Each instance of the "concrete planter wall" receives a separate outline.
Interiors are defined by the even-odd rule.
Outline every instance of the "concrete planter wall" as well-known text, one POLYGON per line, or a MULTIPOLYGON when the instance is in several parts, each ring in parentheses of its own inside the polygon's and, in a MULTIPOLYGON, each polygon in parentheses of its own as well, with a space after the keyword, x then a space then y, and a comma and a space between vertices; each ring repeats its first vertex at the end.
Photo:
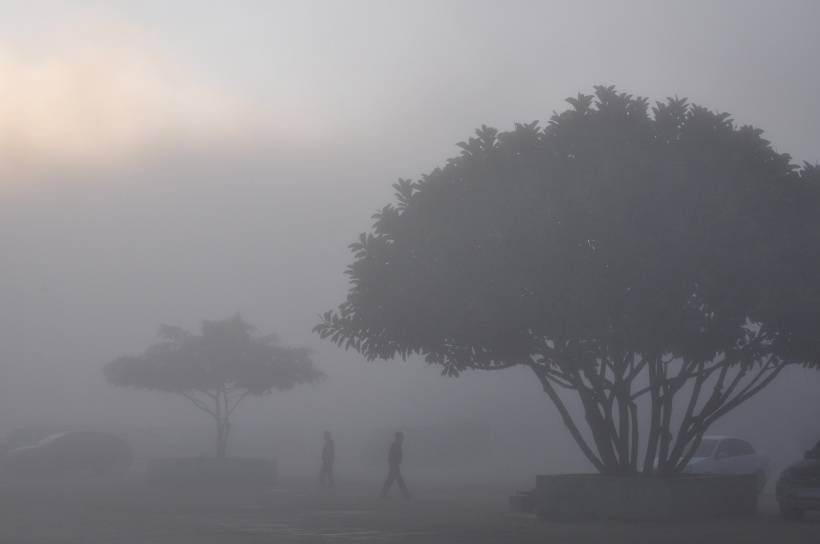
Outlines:
POLYGON ((152 460, 147 465, 146 478, 149 483, 163 487, 188 489, 193 488, 268 488, 276 483, 276 464, 273 460, 253 458, 228 458, 224 459, 208 458, 161 458, 152 460))
POLYGON ((622 520, 676 520, 752 516, 757 512, 757 481, 755 475, 683 475, 665 478, 653 477, 627 477, 597 475, 555 475, 537 476, 534 497, 536 512, 542 520, 586 520, 599 519, 622 520))

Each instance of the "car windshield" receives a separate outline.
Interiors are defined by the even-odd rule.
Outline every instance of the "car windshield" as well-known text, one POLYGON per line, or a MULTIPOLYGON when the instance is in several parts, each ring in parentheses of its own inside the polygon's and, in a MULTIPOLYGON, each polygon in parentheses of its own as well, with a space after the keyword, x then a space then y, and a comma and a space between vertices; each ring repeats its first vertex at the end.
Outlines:
POLYGON ((710 457, 712 456, 720 440, 714 439, 710 439, 706 438, 701 441, 700 445, 696 451, 693 457, 710 457))

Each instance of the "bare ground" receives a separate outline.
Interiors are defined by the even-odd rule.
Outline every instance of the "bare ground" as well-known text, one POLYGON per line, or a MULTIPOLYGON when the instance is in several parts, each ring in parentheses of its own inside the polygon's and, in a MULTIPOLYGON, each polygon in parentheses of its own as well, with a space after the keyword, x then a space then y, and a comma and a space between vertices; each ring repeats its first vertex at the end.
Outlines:
POLYGON ((357 543, 366 542, 455 543, 528 542, 569 544, 596 543, 704 543, 820 543, 820 517, 812 516, 802 523, 785 523, 778 518, 772 497, 764 497, 760 514, 756 519, 684 523, 541 523, 533 517, 508 513, 504 495, 494 490, 473 490, 448 493, 442 491, 407 502, 397 498, 382 500, 374 497, 370 488, 342 488, 329 493, 293 486, 254 494, 217 491, 194 493, 152 489, 135 482, 24 483, 0 482, 0 542, 12 544, 44 543, 77 544, 116 543, 141 544, 357 543))

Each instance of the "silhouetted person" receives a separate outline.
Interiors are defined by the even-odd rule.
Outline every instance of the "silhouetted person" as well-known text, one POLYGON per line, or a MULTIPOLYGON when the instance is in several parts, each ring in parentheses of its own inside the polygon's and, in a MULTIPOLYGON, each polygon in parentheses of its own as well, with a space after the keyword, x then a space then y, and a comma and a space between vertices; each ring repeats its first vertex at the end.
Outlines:
POLYGON ((400 468, 402 460, 402 448, 404 436, 402 432, 397 432, 389 450, 388 458, 389 470, 386 480, 382 489, 381 498, 387 497, 390 488, 395 481, 405 499, 410 499, 410 494, 401 475, 400 468))
POLYGON ((332 488, 335 484, 334 482, 333 467, 335 456, 335 447, 330 431, 324 431, 324 443, 322 451, 321 461, 322 461, 319 478, 320 486, 324 488, 332 488))

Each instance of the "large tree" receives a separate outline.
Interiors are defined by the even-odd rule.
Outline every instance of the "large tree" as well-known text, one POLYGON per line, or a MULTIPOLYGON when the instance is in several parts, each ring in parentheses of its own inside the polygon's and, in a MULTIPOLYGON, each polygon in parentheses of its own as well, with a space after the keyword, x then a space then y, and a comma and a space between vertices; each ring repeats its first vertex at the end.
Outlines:
POLYGON ((268 394, 275 390, 287 390, 297 385, 317 382, 324 376, 315 366, 307 349, 286 347, 278 344, 274 335, 262 336, 254 334, 254 329, 238 316, 229 319, 203 322, 198 335, 177 327, 163 325, 160 329, 160 341, 136 357, 121 357, 104 366, 104 376, 113 385, 174 393, 183 396, 214 419, 217 427, 216 456, 222 458, 226 456, 232 415, 242 400, 250 395, 259 396, 268 394))
POLYGON ((340 345, 354 348, 370 360, 421 355, 451 376, 468 369, 499 369, 518 365, 527 366, 559 411, 569 431, 591 463, 602 473, 672 473, 683 469, 711 424, 761 390, 790 363, 815 364, 820 356, 820 169, 811 165, 795 166, 788 155, 775 152, 757 128, 735 125, 727 113, 717 113, 676 98, 654 104, 607 87, 596 87, 596 94, 567 99, 572 108, 553 116, 547 125, 519 124, 505 134, 484 126, 461 147, 461 154, 417 181, 398 180, 395 204, 385 206, 375 217, 372 230, 350 246, 355 257, 347 272, 352 284, 346 301, 323 317, 316 331, 340 345), (585 418, 580 422, 566 402, 573 395, 580 403, 585 418))

